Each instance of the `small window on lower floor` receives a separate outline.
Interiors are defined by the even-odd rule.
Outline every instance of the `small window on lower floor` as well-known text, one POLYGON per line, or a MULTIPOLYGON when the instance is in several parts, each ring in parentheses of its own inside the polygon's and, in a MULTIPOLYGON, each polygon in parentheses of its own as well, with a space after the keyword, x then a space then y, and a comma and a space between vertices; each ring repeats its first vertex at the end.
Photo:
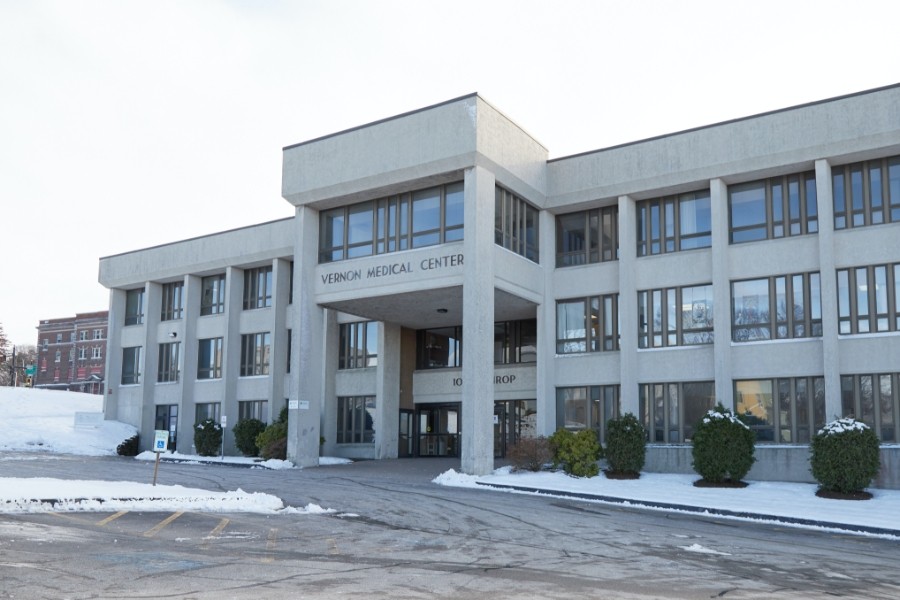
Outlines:
POLYGON ((639 389, 640 419, 648 434, 648 441, 658 443, 681 443, 690 441, 697 424, 707 411, 715 407, 715 386, 713 381, 702 382, 662 383, 640 384, 639 389))
POLYGON ((557 387, 557 428, 564 428, 572 430, 586 429, 590 428, 595 430, 601 443, 606 443, 606 426, 609 420, 619 417, 619 385, 604 385, 600 386, 557 387))
POLYGON ((221 403, 216 402, 214 403, 197 403, 195 409, 195 425, 207 419, 212 419, 218 423, 221 419, 221 403))
POLYGON ((268 418, 268 413, 267 408, 268 402, 265 400, 255 400, 251 401, 239 401, 238 406, 239 411, 238 420, 255 419, 266 422, 268 418))
POLYGON ((825 425, 825 394, 823 377, 791 378, 744 380, 735 381, 735 413, 755 432, 757 441, 762 442, 793 443, 808 443, 817 430, 825 425))
POLYGON ((375 416, 376 401, 375 396, 355 396, 351 397, 337 397, 338 406, 337 417, 337 444, 346 444, 374 443, 375 435, 375 416))

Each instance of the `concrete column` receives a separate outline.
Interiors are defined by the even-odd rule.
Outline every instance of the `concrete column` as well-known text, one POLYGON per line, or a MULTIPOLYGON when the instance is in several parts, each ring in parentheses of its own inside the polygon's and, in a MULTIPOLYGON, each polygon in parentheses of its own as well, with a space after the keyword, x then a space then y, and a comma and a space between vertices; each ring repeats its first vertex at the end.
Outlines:
POLYGON ((734 409, 732 374, 731 331, 731 294, 728 263, 729 245, 729 219, 727 185, 720 179, 712 179, 710 183, 711 205, 711 230, 712 276, 714 316, 714 370, 716 402, 727 408, 734 409))
POLYGON ((556 311, 556 303, 552 291, 552 280, 555 267, 556 244, 555 237, 555 216, 547 211, 540 211, 539 218, 540 261, 544 278, 543 295, 544 301, 536 309, 537 342, 536 385, 537 419, 536 426, 538 435, 550 436, 556 429, 555 353, 556 333, 555 329, 556 311))
POLYGON ((289 408, 288 441, 287 457, 300 467, 317 466, 319 462, 319 446, 322 406, 324 401, 323 384, 325 360, 323 348, 325 310, 315 302, 315 269, 317 265, 318 212, 308 207, 297 207, 295 219, 294 305, 295 317, 293 336, 292 377, 296 385, 292 386, 289 408))
POLYGON ((640 408, 639 403, 637 371, 638 353, 638 327, 636 278, 637 262, 636 239, 636 203, 628 196, 619 196, 618 201, 619 268, 620 386, 620 414, 631 413, 638 417, 640 408))
MULTIPOLYGON (((244 270, 229 266, 226 270, 226 313, 227 322, 225 332, 223 336, 223 358, 222 373, 224 394, 221 399, 223 411, 232 406, 237 407, 237 386, 240 375, 241 349, 241 335, 240 324, 243 307, 243 300, 244 270)), ((190 423, 193 424, 196 400, 192 399, 191 403, 185 405, 185 412, 190 418, 190 423)), ((229 415, 229 423, 234 422, 237 416, 235 412, 234 416, 229 415)))
POLYGON ((288 333, 287 324, 287 313, 291 309, 290 298, 291 264, 289 260, 277 259, 273 262, 273 285, 274 289, 272 313, 271 334, 271 341, 268 389, 269 407, 272 420, 276 419, 286 400, 285 381, 287 366, 288 333))
MULTIPOLYGON (((119 420, 119 398, 118 389, 121 384, 122 370, 122 346, 121 339, 125 316, 126 291, 119 289, 109 289, 109 309, 107 333, 107 343, 105 361, 105 373, 104 416, 105 420, 119 420)), ((132 424, 138 426, 141 424, 132 424)))
POLYGON ((376 375, 375 459, 397 458, 399 446, 399 413, 401 338, 401 326, 391 323, 378 323, 378 362, 376 375))
POLYGON ((493 372, 494 272, 493 260, 495 248, 494 237, 495 179, 493 174, 481 167, 466 169, 464 181, 465 238, 464 242, 465 264, 463 283, 463 357, 461 470, 467 474, 486 475, 493 471, 493 372))
POLYGON ((818 217, 819 266, 820 275, 822 318, 823 368, 825 388, 825 398, 826 422, 842 416, 841 401, 838 309, 837 302, 837 284, 834 251, 834 221, 832 180, 830 164, 825 160, 819 160, 815 162, 818 217))
MULTIPOLYGON (((144 324, 141 363, 141 387, 142 407, 141 432, 148 432, 147 437, 155 428, 155 393, 158 364, 159 345, 158 341, 160 317, 162 300, 162 285, 157 283, 148 282, 145 287, 144 324)), ((149 449, 152 444, 151 440, 142 441, 142 445, 149 449)), ((183 434, 182 423, 178 423, 177 427, 183 434)))
MULTIPOLYGON (((325 309, 324 333, 323 337, 324 341, 322 352, 324 359, 324 370, 322 379, 323 395, 324 400, 320 420, 320 435, 325 438, 325 444, 319 449, 327 456, 334 456, 337 445, 337 397, 335 385, 339 364, 340 340, 340 326, 337 320, 338 311, 325 309)), ((293 382, 297 381, 295 376, 293 382)))

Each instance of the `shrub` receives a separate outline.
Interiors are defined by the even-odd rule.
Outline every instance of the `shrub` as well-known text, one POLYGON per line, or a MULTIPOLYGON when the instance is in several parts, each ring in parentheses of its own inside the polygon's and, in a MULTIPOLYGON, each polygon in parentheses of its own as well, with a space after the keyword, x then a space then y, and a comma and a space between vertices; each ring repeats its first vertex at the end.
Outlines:
POLYGON ((255 443, 259 450, 259 455, 266 459, 273 459, 286 460, 287 435, 288 425, 287 421, 288 415, 287 409, 285 406, 280 412, 277 420, 265 428, 256 438, 255 443))
POLYGON ((194 425, 194 445, 199 456, 215 456, 219 454, 223 437, 222 427, 215 419, 206 419, 194 425))
POLYGON ((585 429, 574 433, 565 429, 558 429, 549 439, 554 464, 562 467, 567 474, 579 477, 593 477, 599 473, 598 461, 602 452, 596 433, 593 429, 585 429))
POLYGON ((117 454, 121 456, 136 456, 139 452, 139 435, 136 434, 122 442, 117 447, 117 454))
POLYGON ((257 456, 259 453, 259 449, 256 443, 257 436, 265 430, 266 424, 257 419, 252 418, 248 419, 242 419, 237 422, 233 429, 236 447, 246 456, 257 456))
POLYGON ((847 494, 863 491, 877 475, 880 467, 879 450, 879 441, 873 430, 863 423, 850 418, 845 418, 832 421, 817 433, 812 440, 810 461, 812 474, 823 490, 847 494))
POLYGON ((737 483, 747 474, 755 461, 754 454, 755 435, 752 430, 729 410, 719 404, 712 410, 708 411, 697 425, 693 440, 692 456, 694 469, 705 482, 716 483, 732 482, 737 483))
POLYGON ((607 445, 604 452, 611 473, 638 475, 645 463, 646 453, 646 432, 637 417, 631 413, 627 413, 616 419, 609 420, 607 424, 607 445))
POLYGON ((513 445, 507 450, 507 459, 509 460, 514 471, 526 470, 536 472, 541 470, 545 464, 550 463, 552 459, 549 442, 547 438, 543 436, 537 437, 522 437, 513 445))

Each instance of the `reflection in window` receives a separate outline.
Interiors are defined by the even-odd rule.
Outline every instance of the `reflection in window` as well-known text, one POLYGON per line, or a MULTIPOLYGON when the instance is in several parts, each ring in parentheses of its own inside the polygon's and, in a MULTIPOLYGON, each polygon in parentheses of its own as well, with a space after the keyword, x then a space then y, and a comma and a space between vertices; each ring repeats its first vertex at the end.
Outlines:
POLYGON ((712 284, 638 291, 638 330, 640 348, 710 344, 714 342, 714 310, 712 284))
POLYGON ((162 285, 161 321, 182 319, 183 314, 183 280, 162 285))
POLYGON ((839 334, 851 334, 900 331, 900 263, 890 265, 879 265, 837 270, 839 334))
POLYGON ((244 272, 243 310, 249 310, 270 307, 272 306, 272 266, 247 269, 244 272))
POLYGON ((351 369, 377 366, 378 323, 374 321, 346 323, 340 325, 339 369, 351 369))
POLYGON ((715 407, 715 382, 704 382, 658 383, 640 384, 639 389, 640 419, 646 430, 649 442, 666 443, 681 443, 690 441, 697 424, 707 411, 715 407))
MULTIPOLYGON (((143 324, 143 313, 144 291, 143 287, 138 289, 128 290, 126 293, 125 320, 125 326, 143 324)), ((57 343, 61 340, 57 338, 57 343)))
POLYGON ((742 342, 822 336, 820 274, 815 272, 732 282, 732 341, 742 342))
POLYGON ((375 442, 376 396, 358 396, 354 397, 337 397, 337 444, 350 444, 371 443, 375 442))
POLYGON ((892 222, 900 222, 900 156, 839 166, 832 167, 832 187, 835 225, 835 229, 854 228, 892 222))
POLYGON ((735 413, 755 432, 757 441, 785 443, 809 443, 812 435, 825 425, 825 397, 823 377, 744 380, 735 381, 735 413))
POLYGON ((702 191, 639 202, 637 206, 637 256, 645 256, 691 249, 709 247, 711 243, 711 225, 710 196, 708 191, 702 191))
POLYGON ((561 267, 618 260, 618 206, 610 206, 602 208, 561 215, 556 217, 556 266, 561 267))
POLYGON ((223 346, 223 337, 218 337, 198 340, 198 365, 197 380, 214 379, 218 379, 222 377, 223 346))
POLYGON ((270 336, 269 332, 259 332, 261 333, 245 334, 241 335, 241 352, 240 375, 242 377, 265 375, 269 374, 270 342, 270 336))
POLYGON ((801 235, 818 231, 817 201, 814 171, 729 186, 728 193, 730 224, 730 243, 737 243, 801 235))
POLYGON ((202 278, 201 283, 201 307, 200 314, 204 316, 224 313, 225 299, 225 273, 202 278))
POLYGON ((557 336, 556 353, 561 354, 588 352, 611 351, 619 349, 619 331, 618 294, 607 295, 557 301, 557 336))
POLYGON ((572 430, 587 429, 595 429, 601 443, 606 443, 606 427, 609 420, 618 417, 620 412, 619 399, 620 385, 604 385, 598 386, 563 387, 557 388, 557 428, 564 428, 572 430))
POLYGON ((855 418, 872 427, 882 443, 893 443, 900 439, 900 391, 900 373, 889 373, 885 374, 855 375, 841 375, 842 403, 842 416, 855 418))
POLYGON ((495 243, 536 263, 539 262, 539 244, 538 217, 539 211, 521 198, 498 186, 495 190, 495 243))

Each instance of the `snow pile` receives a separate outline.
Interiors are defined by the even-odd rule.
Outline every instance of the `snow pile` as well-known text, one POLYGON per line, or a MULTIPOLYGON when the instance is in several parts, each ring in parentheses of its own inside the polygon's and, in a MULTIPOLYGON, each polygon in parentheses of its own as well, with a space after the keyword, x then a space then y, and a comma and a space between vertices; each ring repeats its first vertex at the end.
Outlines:
POLYGON ((842 418, 831 422, 830 422, 817 432, 821 435, 836 435, 850 431, 864 431, 870 428, 864 423, 851 418, 842 418))

